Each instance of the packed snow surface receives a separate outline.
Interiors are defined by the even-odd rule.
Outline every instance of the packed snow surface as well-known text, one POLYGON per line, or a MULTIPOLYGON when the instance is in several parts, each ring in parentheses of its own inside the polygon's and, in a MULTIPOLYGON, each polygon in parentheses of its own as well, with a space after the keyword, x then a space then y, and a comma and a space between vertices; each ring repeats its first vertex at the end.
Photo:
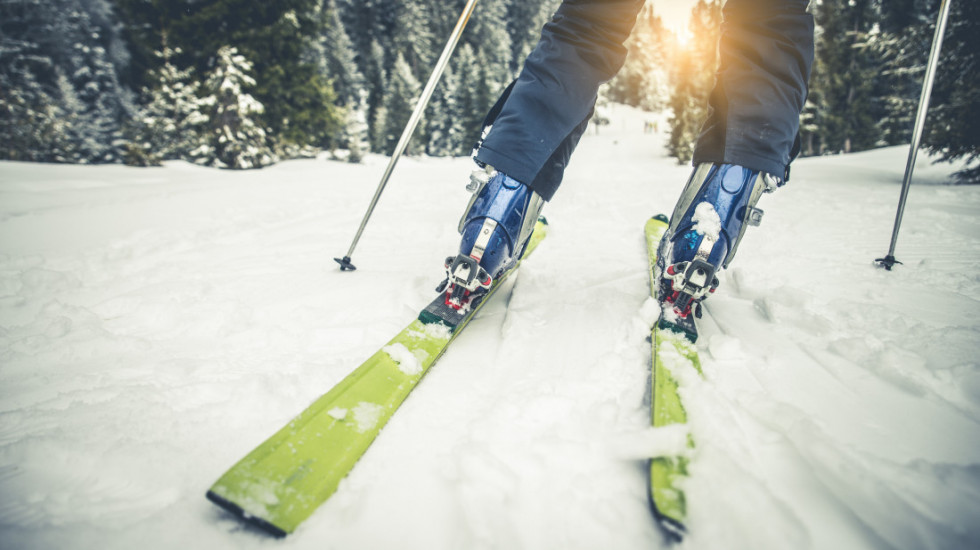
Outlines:
MULTIPOLYGON (((377 156, 360 166, 321 159, 290 161, 259 171, 222 171, 175 162, 157 169, 0 163, 0 549, 52 549, 647 549, 666 546, 647 508, 645 457, 682 448, 689 432, 696 441, 687 489, 690 534, 681 549, 955 549, 980 548, 980 188, 948 185, 953 166, 931 164, 921 155, 896 254, 903 263, 889 273, 871 264, 887 252, 907 148, 798 161, 790 184, 760 201, 767 214, 760 228, 750 228, 716 295, 707 301, 699 345, 705 376, 679 375, 690 419, 688 429, 648 427, 649 328, 658 308, 649 303, 643 225, 650 215, 670 211, 690 172, 664 155, 663 135, 643 133, 644 114, 617 106, 608 125, 584 137, 560 193, 545 209, 552 231, 511 284, 489 304, 407 400, 335 495, 292 535, 280 542, 247 527, 205 500, 204 493, 220 474, 388 342, 432 298, 447 256, 457 249, 457 219, 467 202, 468 159, 402 159, 354 255, 355 272, 340 272, 332 258, 344 255, 387 161, 377 156)), ((353 417, 366 430, 377 421, 378 405, 363 403, 328 414, 353 417)))

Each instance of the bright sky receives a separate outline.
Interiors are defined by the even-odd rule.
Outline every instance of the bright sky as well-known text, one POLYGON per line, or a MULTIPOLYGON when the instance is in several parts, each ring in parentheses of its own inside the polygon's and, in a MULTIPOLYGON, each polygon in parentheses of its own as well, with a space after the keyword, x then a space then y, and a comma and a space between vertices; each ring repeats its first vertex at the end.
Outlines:
POLYGON ((687 34, 688 21, 691 11, 697 0, 648 0, 654 5, 654 11, 663 21, 666 28, 673 31, 678 34, 687 34))

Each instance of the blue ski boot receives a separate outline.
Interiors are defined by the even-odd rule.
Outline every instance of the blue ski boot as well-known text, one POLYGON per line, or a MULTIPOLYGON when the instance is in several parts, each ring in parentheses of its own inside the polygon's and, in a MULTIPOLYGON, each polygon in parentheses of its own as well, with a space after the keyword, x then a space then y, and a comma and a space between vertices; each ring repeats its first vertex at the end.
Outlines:
POLYGON ((763 211, 755 207, 762 193, 773 191, 784 183, 779 178, 735 165, 703 163, 696 167, 674 210, 668 230, 660 244, 657 268, 660 283, 659 294, 661 302, 672 307, 664 307, 665 321, 693 331, 693 324, 689 315, 700 317, 700 302, 716 290, 719 283, 716 274, 730 263, 746 228, 751 225, 759 225, 763 211))
POLYGON ((495 280, 514 266, 523 255, 541 209, 545 201, 525 185, 491 168, 473 172, 469 188, 474 193, 458 226, 462 237, 459 254, 446 260, 447 278, 437 290, 445 293, 445 305, 459 312, 464 312, 487 292, 495 280))

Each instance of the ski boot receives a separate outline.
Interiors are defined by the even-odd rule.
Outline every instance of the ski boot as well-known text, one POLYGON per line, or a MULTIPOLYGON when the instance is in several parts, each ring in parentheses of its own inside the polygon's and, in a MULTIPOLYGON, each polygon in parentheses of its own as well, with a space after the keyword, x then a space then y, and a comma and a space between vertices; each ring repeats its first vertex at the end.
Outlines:
POLYGON ((442 294, 442 304, 448 316, 454 312, 459 317, 481 301, 496 280, 516 265, 524 252, 544 202, 542 198, 525 185, 490 167, 472 172, 469 188, 473 195, 460 221, 459 230, 462 235, 459 254, 445 259, 446 278, 436 290, 442 294))
POLYGON ((771 192, 783 184, 782 180, 768 174, 734 165, 705 163, 697 166, 680 197, 673 213, 670 224, 658 250, 657 276, 660 282, 659 295, 664 311, 664 321, 696 336, 692 317, 701 317, 701 301, 716 290, 719 283, 717 273, 731 262, 746 228, 751 225, 759 225, 764 212, 755 206, 763 192, 771 192))

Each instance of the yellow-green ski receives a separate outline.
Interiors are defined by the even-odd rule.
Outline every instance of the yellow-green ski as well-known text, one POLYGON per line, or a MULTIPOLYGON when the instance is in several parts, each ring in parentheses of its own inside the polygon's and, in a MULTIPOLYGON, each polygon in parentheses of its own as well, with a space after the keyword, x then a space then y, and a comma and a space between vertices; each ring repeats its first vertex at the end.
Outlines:
MULTIPOLYGON (((701 374, 701 366, 694 342, 696 336, 660 319, 652 329, 651 419, 654 427, 686 423, 686 413, 679 396, 677 383, 672 373, 678 373, 691 368, 701 374)), ((652 507, 657 520, 671 539, 679 541, 685 533, 686 505, 685 496, 681 486, 687 472, 688 459, 684 456, 651 458, 649 477, 649 494, 652 507)), ((659 285, 655 272, 659 245, 668 227, 668 219, 662 214, 647 221, 645 228, 652 296, 656 299, 659 285)), ((689 445, 693 447, 693 439, 689 439, 689 445)))
MULTIPOLYGON (((434 363, 515 270, 517 266, 495 280, 487 296, 477 304, 453 327, 423 316, 411 323, 388 343, 332 389, 231 468, 207 492, 208 499, 253 524, 277 536, 284 536, 292 532, 336 491, 339 484, 374 440, 386 423, 434 363)), ((543 217, 536 226, 523 258, 529 256, 547 233, 543 217)))

